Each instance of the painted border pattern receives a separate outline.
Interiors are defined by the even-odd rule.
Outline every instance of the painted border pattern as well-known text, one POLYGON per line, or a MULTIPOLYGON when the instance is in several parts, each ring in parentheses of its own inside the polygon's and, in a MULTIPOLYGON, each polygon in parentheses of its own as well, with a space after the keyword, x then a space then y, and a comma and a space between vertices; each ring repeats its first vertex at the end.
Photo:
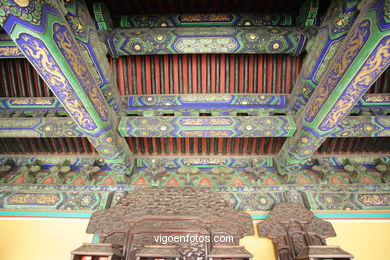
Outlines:
POLYGON ((19 118, 15 120, 17 118, 4 118, 0 120, 0 137, 20 137, 83 137, 84 135, 81 129, 74 122, 71 118, 19 118))
POLYGON ((0 34, 0 59, 3 58, 23 58, 24 56, 23 52, 21 51, 9 37, 8 35, 4 35, 0 34))
POLYGON ((247 27, 174 27, 169 28, 156 28, 114 29, 111 33, 108 39, 108 44, 114 56, 157 54, 209 53, 268 53, 272 54, 279 53, 298 55, 301 53, 309 36, 307 32, 298 28, 276 27, 247 27))
MULTIPOLYGON (((221 107, 229 107, 233 106, 240 107, 247 109, 252 108, 259 108, 276 107, 287 108, 287 102, 291 97, 290 95, 280 94, 216 94, 210 95, 198 94, 185 94, 181 95, 133 95, 121 97, 121 102, 127 104, 124 110, 133 109, 138 109, 156 107, 177 109, 179 107, 187 106, 193 108, 194 106, 221 107)), ((43 108, 47 109, 62 108, 61 103, 54 97, 31 97, 25 98, 17 97, 15 98, 8 97, 4 98, 0 98, 0 108, 17 109, 27 109, 43 108)), ((367 106, 390 106, 390 94, 384 93, 377 94, 365 94, 357 103, 356 107, 367 106)))
POLYGON ((330 135, 333 137, 371 137, 390 136, 390 116, 368 116, 366 117, 346 117, 342 120, 340 122, 330 135))
POLYGON ((227 14, 183 14, 161 15, 142 15, 122 16, 120 19, 120 25, 122 28, 131 27, 181 27, 188 26, 192 27, 199 26, 269 26, 292 25, 292 17, 288 14, 250 14, 240 13, 236 14, 231 13, 227 14))
MULTIPOLYGON (((309 46, 308 53, 297 81, 293 89, 292 95, 293 97, 293 107, 297 110, 306 105, 315 88, 316 88, 330 63, 335 55, 337 50, 353 24, 357 16, 358 12, 357 6, 360 1, 355 0, 351 1, 343 0, 345 1, 334 1, 329 8, 329 10, 325 17, 320 29, 313 41, 313 45, 309 46)), ((306 0, 305 4, 308 4, 306 0)))
MULTIPOLYGON (((357 185, 353 186, 341 185, 313 185, 297 186, 279 185, 281 186, 257 187, 223 187, 205 188, 218 194, 226 200, 235 210, 250 211, 269 211, 278 202, 296 202, 309 206, 311 210, 369 210, 374 212, 390 210, 390 192, 387 185, 357 185)), ((58 210, 65 209, 77 211, 102 209, 114 204, 127 192, 133 191, 143 187, 137 186, 63 186, 65 185, 48 186, 30 185, 22 186, 2 185, 0 189, 1 198, 0 205, 1 210, 58 210), (37 190, 32 193, 33 189, 37 190)))
POLYGON ((285 137, 292 136, 296 128, 294 123, 292 117, 274 116, 263 116, 227 117, 158 117, 122 117, 119 126, 119 131, 122 136, 143 137, 279 137, 283 136, 285 137))

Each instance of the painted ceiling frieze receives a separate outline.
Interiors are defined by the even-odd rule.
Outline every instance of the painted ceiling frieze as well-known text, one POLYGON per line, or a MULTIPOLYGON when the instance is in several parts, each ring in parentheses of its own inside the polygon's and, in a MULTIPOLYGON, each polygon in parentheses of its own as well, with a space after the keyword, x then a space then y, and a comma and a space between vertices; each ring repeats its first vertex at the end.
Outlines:
POLYGON ((161 15, 142 15, 122 16, 120 19, 120 26, 124 28, 129 27, 183 27, 187 26, 194 27, 227 26, 267 26, 292 25, 292 17, 288 14, 251 14, 249 13, 245 14, 241 13, 237 14, 219 14, 183 14, 161 15))
POLYGON ((21 50, 15 44, 10 38, 8 35, 4 34, 0 34, 0 59, 3 58, 23 58, 24 56, 21 50))
MULTIPOLYGON (((352 187, 345 185, 312 185, 296 186, 281 185, 277 186, 253 187, 200 187, 216 193, 220 196, 232 207, 236 210, 247 211, 255 211, 263 214, 272 209, 276 203, 285 202, 300 203, 319 213, 329 211, 333 212, 349 210, 354 213, 364 210, 366 214, 372 212, 388 212, 390 208, 390 198, 388 186, 382 185, 356 185, 352 187)), ((54 212, 58 210, 66 210, 70 212, 100 210, 116 204, 125 194, 144 188, 140 186, 97 186, 55 185, 45 186, 33 184, 29 185, 1 185, 0 190, 0 212, 9 210, 16 211, 29 211, 33 210, 37 212, 50 210, 54 212)), ((251 218, 257 218, 254 214, 251 218)))
POLYGON ((252 116, 250 117, 162 117, 144 117, 140 118, 136 117, 130 117, 122 118, 119 126, 119 130, 122 136, 145 137, 228 137, 261 136, 291 136, 296 128, 292 118, 279 116, 259 117, 252 116))
POLYGON ((74 123, 74 121, 69 118, 21 118, 17 120, 14 118, 9 118, 7 119, 0 119, 0 137, 66 137, 79 137, 84 136, 82 129, 74 123))
POLYGON ((264 53, 275 54, 280 53, 296 55, 300 54, 303 49, 308 37, 306 32, 298 28, 276 27, 251 27, 247 28, 241 27, 183 27, 175 28, 156 28, 116 29, 111 32, 108 41, 111 50, 114 56, 156 54, 173 54, 196 53, 264 53))

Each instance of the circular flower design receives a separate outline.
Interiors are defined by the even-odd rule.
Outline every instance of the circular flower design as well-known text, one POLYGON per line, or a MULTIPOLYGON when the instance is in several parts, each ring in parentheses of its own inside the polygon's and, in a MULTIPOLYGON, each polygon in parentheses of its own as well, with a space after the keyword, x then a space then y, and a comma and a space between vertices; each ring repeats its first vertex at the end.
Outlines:
POLYGON ((101 152, 103 155, 108 156, 112 156, 116 153, 115 152, 112 147, 110 147, 106 145, 101 145, 97 147, 97 150, 101 152))
POLYGON ((274 41, 270 43, 269 45, 269 49, 272 53, 273 52, 280 50, 283 46, 283 43, 279 41, 274 41))
POLYGON ((258 210, 270 210, 275 202, 275 201, 272 197, 268 196, 265 194, 260 194, 256 199, 258 203, 257 204, 258 210))
POLYGON ((94 201, 94 197, 90 194, 85 194, 85 195, 81 197, 79 202, 81 207, 83 208, 87 208, 91 206, 92 205, 94 201))
POLYGON ((160 34, 156 36, 155 39, 156 41, 161 43, 165 41, 166 40, 166 36, 162 34, 160 34))

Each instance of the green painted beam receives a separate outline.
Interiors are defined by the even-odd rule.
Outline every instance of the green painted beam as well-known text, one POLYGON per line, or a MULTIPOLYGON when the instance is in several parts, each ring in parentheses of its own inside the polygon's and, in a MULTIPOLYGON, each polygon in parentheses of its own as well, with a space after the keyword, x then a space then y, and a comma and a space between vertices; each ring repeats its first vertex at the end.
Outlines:
MULTIPOLYGON (((123 105, 122 112, 132 110, 154 108, 162 108, 165 110, 173 109, 172 110, 180 109, 181 107, 202 108, 217 108, 221 109, 236 108, 248 109, 253 108, 257 109, 264 108, 264 109, 273 108, 288 109, 287 104, 291 98, 291 95, 285 94, 215 94, 211 95, 197 94, 184 94, 180 95, 137 95, 121 96, 120 101, 123 105)), ((0 98, 0 109, 59 109, 63 108, 57 98, 53 97, 8 97, 4 98, 0 98)), ((366 94, 357 102, 356 107, 364 107, 369 108, 382 107, 386 107, 390 106, 390 93, 380 93, 376 94, 366 94)))
POLYGON ((71 118, 37 117, 29 117, 25 118, 0 118, 0 137, 3 138, 18 137, 16 138, 27 137, 87 137, 87 135, 83 134, 83 130, 79 127, 74 122, 71 118))
POLYGON ((107 6, 106 6, 104 2, 94 2, 93 5, 93 9, 95 20, 99 29, 105 31, 114 29, 113 28, 113 22, 110 16, 109 10, 107 6))
POLYGON ((329 136, 333 137, 386 137, 390 136, 390 116, 350 116, 344 118, 329 136))
POLYGON ((137 28, 142 27, 204 27, 219 26, 269 26, 292 25, 293 19, 290 14, 262 14, 240 13, 227 13, 223 14, 219 13, 213 14, 179 14, 157 15, 128 15, 120 17, 120 25, 122 28, 135 27, 137 28))
MULTIPOLYGON (((234 168, 244 168, 253 165, 253 160, 256 159, 256 165, 260 167, 272 168, 275 167, 274 160, 274 156, 268 155, 228 155, 224 156, 184 155, 177 156, 161 155, 141 155, 135 157, 137 168, 144 168, 153 167, 153 162, 160 160, 163 162, 161 166, 169 169, 175 169, 186 166, 189 163, 194 166, 201 168, 210 168, 217 167, 221 164, 234 168)), ((94 164, 97 160, 100 163, 103 159, 97 154, 90 155, 68 154, 65 158, 57 155, 29 154, 22 155, 18 154, 13 155, 9 154, 0 154, 0 163, 3 163, 9 159, 12 159, 17 167, 21 167, 25 164, 30 164, 37 160, 41 161, 43 165, 47 168, 62 162, 67 159, 73 168, 79 168, 94 164)), ((329 163, 331 167, 342 168, 347 160, 357 163, 365 165, 370 168, 374 168, 378 159, 384 162, 390 162, 390 154, 326 154, 324 155, 314 155, 307 163, 306 170, 310 170, 310 167, 318 160, 329 163)))
POLYGON ((68 0, 63 1, 66 9, 65 16, 79 46, 80 51, 84 60, 89 67, 91 74, 95 81, 99 86, 108 104, 116 111, 118 111, 121 105, 119 91, 111 68, 106 56, 108 52, 106 45, 100 38, 97 30, 96 30, 94 22, 89 14, 88 8, 84 0, 68 0))
POLYGON ((366 94, 358 101, 357 105, 360 106, 386 106, 390 105, 390 93, 380 93, 376 94, 366 94))
POLYGON ((315 152, 326 139, 330 136, 349 113, 368 89, 390 65, 390 14, 387 1, 383 0, 373 1, 365 1, 360 13, 344 40, 339 47, 329 66, 307 104, 296 120, 297 130, 293 136, 285 142, 276 160, 280 174, 290 173, 300 169, 304 164, 315 152))
MULTIPOLYGON (((205 117, 193 116, 176 116, 172 117, 154 116, 148 116, 144 117, 122 117, 118 127, 119 133, 124 137, 234 137, 289 137, 293 135, 296 127, 291 116, 230 116, 226 117, 216 116, 205 117)), ((68 117, 13 117, 11 118, 0 118, 0 137, 89 137, 68 117)), ((390 116, 350 116, 343 119, 330 135, 330 137, 386 137, 390 136, 390 116)))
POLYGON ((332 1, 332 2, 317 34, 308 47, 308 53, 305 58, 301 71, 292 91, 292 98, 291 102, 292 106, 295 110, 298 110, 307 104, 308 100, 319 83, 329 65, 329 63, 335 55, 337 50, 353 24, 358 13, 357 5, 361 0, 355 0, 351 1, 345 0, 332 1))
POLYGON ((303 4, 300 9, 300 13, 296 19, 297 24, 301 26, 313 26, 319 18, 318 16, 317 18, 319 6, 319 0, 306 0, 303 4))
POLYGON ((213 137, 217 138, 226 137, 285 137, 292 136, 296 128, 291 116, 259 116, 227 117, 220 116, 206 117, 195 117, 191 116, 185 117, 163 117, 152 116, 150 117, 122 117, 119 126, 119 131, 122 136, 135 137, 213 137))
POLYGON ((30 1, 27 7, 24 3, 4 0, 0 6, 0 24, 34 67, 59 100, 70 116, 99 153, 116 172, 130 174, 132 170, 132 155, 124 138, 120 137, 117 131, 117 121, 115 112, 107 103, 91 71, 97 68, 83 58, 83 54, 74 34, 62 12, 64 7, 59 1, 30 1))
POLYGON ((126 106, 132 107, 149 106, 188 106, 211 106, 215 105, 224 106, 245 105, 249 106, 254 105, 271 105, 278 106, 287 105, 287 98, 290 96, 286 94, 249 94, 227 93, 225 94, 217 93, 211 94, 175 94, 153 95, 131 95, 127 96, 126 106))
MULTIPOLYGON (((258 187, 208 187, 209 190, 214 192, 223 198, 231 206, 236 210, 249 211, 259 211, 265 214, 274 207, 275 203, 282 202, 292 202, 301 203, 306 202, 319 217, 326 218, 341 218, 345 219, 352 218, 389 218, 389 212, 390 208, 387 202, 389 194, 387 185, 273 185, 258 187)), ((0 204, 4 205, 0 211, 0 216, 7 217, 87 217, 90 211, 107 208, 128 192, 143 188, 139 186, 119 185, 86 186, 80 185, 31 185, 21 186, 17 185, 3 185, 0 190, 0 204)), ((265 219, 263 214, 255 214, 253 218, 265 219)), ((205 187, 195 187, 201 189, 205 187)))
POLYGON ((29 109, 43 109, 47 110, 52 109, 63 109, 63 106, 62 106, 60 101, 55 97, 7 97, 5 98, 0 98, 0 108, 3 109, 20 109, 24 110, 29 109))
POLYGON ((107 41, 113 55, 114 56, 161 54, 209 53, 243 53, 252 54, 256 53, 273 54, 285 54, 298 55, 304 50, 306 42, 311 38, 316 28, 308 29, 304 29, 297 27, 172 27, 168 28, 122 28, 111 31, 107 41))

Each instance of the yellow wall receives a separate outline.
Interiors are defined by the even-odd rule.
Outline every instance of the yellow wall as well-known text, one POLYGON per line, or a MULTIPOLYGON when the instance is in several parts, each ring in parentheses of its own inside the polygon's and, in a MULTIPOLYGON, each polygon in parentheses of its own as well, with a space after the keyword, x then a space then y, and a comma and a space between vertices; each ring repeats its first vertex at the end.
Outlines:
POLYGON ((327 239, 329 245, 340 245, 345 250, 351 253, 355 256, 355 260, 390 260, 390 222, 333 222, 331 221, 337 235, 336 237, 327 239))
MULTIPOLYGON (((37 218, 0 218, 0 259, 5 260, 69 260, 70 256, 70 251, 78 247, 84 242, 92 242, 92 236, 85 233, 89 219, 37 218)), ((337 233, 337 237, 328 239, 328 244, 340 245, 345 250, 355 255, 355 260, 389 260, 390 230, 390 221, 371 221, 367 222, 363 221, 331 221, 337 233)), ((246 237, 241 240, 241 244, 245 245, 246 249, 255 255, 255 260, 275 260, 273 253, 272 243, 267 239, 257 238, 257 232, 255 236, 246 237)))
MULTIPOLYGON (((327 239, 328 245, 338 245, 343 249, 355 256, 355 260, 389 260, 390 258, 389 248, 390 244, 390 221, 362 221, 354 220, 350 221, 328 220, 333 226, 338 237, 327 239)), ((246 237, 240 241, 240 244, 245 246, 247 250, 255 256, 254 260, 275 260, 272 244, 269 239, 262 238, 258 238, 256 229, 255 227, 256 232, 255 236, 250 236, 246 237)))
POLYGON ((83 242, 92 242, 92 235, 85 234, 89 219, 67 219, 63 218, 59 219, 53 218, 0 218, 0 260, 69 260, 71 251, 82 245, 83 242))

